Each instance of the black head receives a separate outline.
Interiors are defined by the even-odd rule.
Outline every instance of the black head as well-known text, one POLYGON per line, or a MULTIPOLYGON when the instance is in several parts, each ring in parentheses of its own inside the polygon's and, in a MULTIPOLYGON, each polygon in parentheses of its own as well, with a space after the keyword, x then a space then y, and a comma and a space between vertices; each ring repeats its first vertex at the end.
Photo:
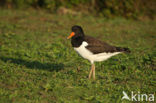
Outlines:
POLYGON ((70 38, 72 38, 71 43, 73 47, 79 47, 82 43, 84 40, 84 35, 85 37, 83 30, 80 26, 74 25, 76 26, 72 26, 72 33, 68 36, 68 40, 70 38))
POLYGON ((72 26, 72 32, 74 32, 76 36, 84 36, 84 34, 83 30, 80 26, 74 25, 76 26, 72 26))
POLYGON ((82 28, 80 26, 76 25, 72 26, 71 30, 72 28, 72 32, 68 38, 68 39, 72 37, 73 38, 82 37, 83 38, 84 37, 84 33, 82 28))

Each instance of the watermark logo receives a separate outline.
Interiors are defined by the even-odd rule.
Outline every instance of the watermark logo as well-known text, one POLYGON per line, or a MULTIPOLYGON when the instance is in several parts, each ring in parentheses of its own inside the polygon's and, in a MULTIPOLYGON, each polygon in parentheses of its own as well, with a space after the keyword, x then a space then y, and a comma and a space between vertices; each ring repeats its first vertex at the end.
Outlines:
POLYGON ((124 99, 131 101, 152 101, 150 102, 154 101, 154 94, 141 94, 140 92, 134 93, 132 90, 131 95, 132 96, 128 96, 128 95, 125 91, 121 92, 123 93, 122 101, 124 99))
POLYGON ((130 100, 130 99, 126 93, 127 92, 123 91, 123 95, 125 96, 122 97, 122 101, 124 99, 130 100))

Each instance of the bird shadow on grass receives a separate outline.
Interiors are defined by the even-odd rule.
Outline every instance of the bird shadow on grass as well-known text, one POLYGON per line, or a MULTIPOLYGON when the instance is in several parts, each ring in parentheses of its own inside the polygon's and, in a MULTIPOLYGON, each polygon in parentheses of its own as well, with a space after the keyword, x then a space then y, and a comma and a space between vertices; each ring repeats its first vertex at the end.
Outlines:
POLYGON ((60 63, 42 63, 38 61, 29 61, 17 58, 4 57, 0 57, 0 58, 3 62, 7 62, 12 63, 23 66, 26 66, 28 68, 35 69, 39 69, 51 71, 57 71, 58 72, 60 70, 64 69, 64 64, 60 63))

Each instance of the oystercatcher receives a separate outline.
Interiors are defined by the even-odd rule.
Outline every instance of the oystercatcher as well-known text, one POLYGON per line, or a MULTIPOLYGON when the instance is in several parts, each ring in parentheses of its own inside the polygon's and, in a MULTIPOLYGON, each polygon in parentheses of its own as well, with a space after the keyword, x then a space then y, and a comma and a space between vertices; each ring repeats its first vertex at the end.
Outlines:
POLYGON ((83 31, 83 30, 80 26, 77 25, 73 26, 72 27, 72 33, 66 38, 69 39, 71 38, 71 42, 72 46, 76 52, 82 56, 83 58, 88 59, 91 63, 91 69, 89 75, 89 80, 91 77, 91 75, 93 75, 93 79, 95 79, 95 67, 94 62, 97 62, 106 60, 110 58, 111 57, 124 52, 124 53, 128 53, 131 51, 127 48, 124 48, 112 46, 106 43, 89 36, 86 36, 83 31))

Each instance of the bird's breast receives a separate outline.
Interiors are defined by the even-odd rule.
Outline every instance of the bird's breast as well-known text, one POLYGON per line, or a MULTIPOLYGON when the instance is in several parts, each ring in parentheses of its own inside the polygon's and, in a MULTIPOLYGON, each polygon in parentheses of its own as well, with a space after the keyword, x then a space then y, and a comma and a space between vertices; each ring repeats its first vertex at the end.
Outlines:
POLYGON ((92 57, 90 56, 94 54, 92 53, 85 47, 89 44, 87 42, 83 41, 81 45, 78 47, 74 48, 74 50, 84 58, 88 59, 92 57))

